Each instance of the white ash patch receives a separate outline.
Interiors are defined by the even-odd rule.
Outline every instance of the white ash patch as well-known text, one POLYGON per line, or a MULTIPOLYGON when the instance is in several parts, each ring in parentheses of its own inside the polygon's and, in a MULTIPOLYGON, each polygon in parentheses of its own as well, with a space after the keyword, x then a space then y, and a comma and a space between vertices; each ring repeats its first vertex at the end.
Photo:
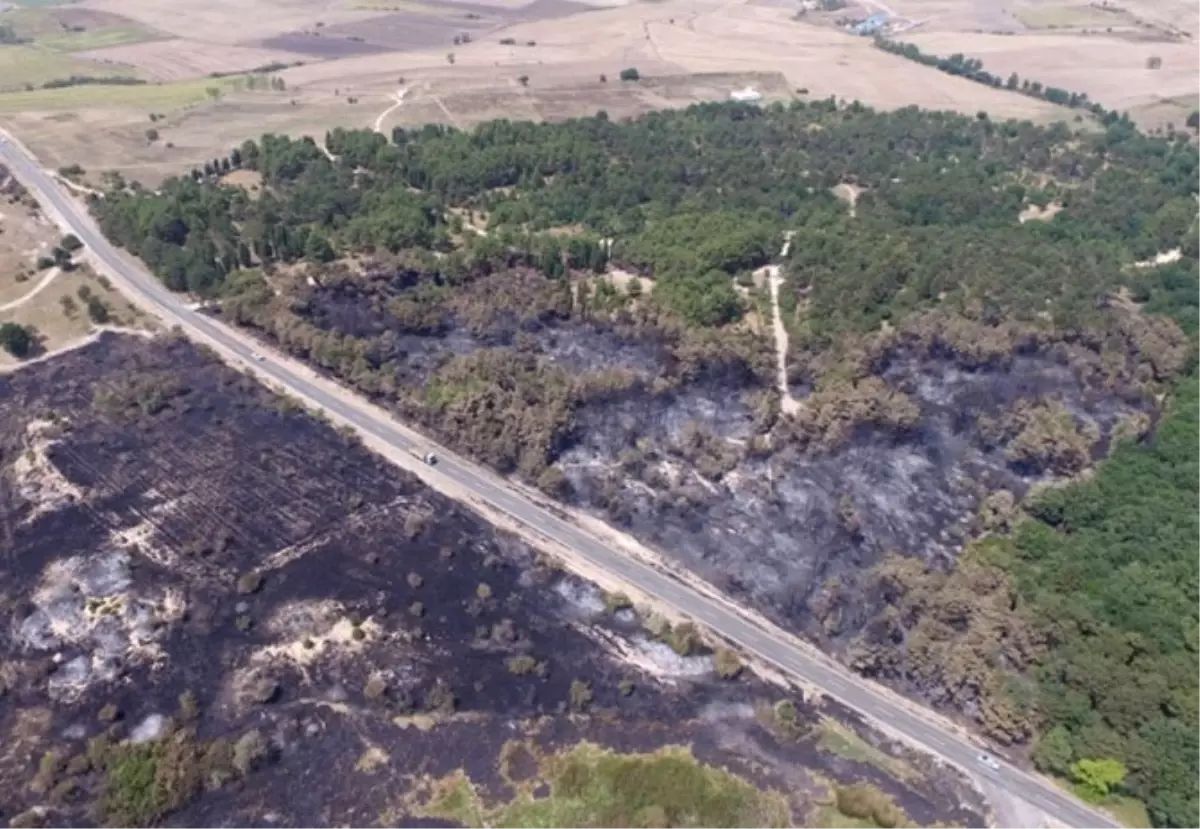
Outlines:
POLYGON ((24 449, 12 464, 11 472, 18 494, 33 507, 24 523, 31 523, 39 517, 82 499, 83 491, 66 479, 49 458, 49 450, 56 445, 63 426, 51 420, 37 419, 27 424, 24 449))
POLYGON ((588 625, 575 625, 576 629, 598 644, 611 656, 641 671, 664 685, 675 686, 678 680, 703 677, 712 673, 713 667, 711 656, 681 656, 664 643, 639 635, 631 638, 627 638, 608 630, 588 625))
POLYGON ((167 658, 162 644, 169 624, 181 618, 187 604, 177 591, 162 590, 150 595, 133 594, 128 552, 117 550, 91 556, 60 559, 48 564, 31 598, 34 611, 15 625, 13 641, 18 647, 33 651, 50 651, 63 660, 48 682, 50 696, 61 701, 75 698, 94 683, 114 681, 128 664, 159 664, 167 658))
POLYGON ((264 624, 264 629, 278 637, 278 641, 260 648, 250 656, 250 663, 260 665, 275 662, 288 663, 303 670, 308 666, 325 657, 355 653, 385 633, 374 619, 368 618, 356 626, 346 615, 343 604, 330 600, 293 602, 280 606, 264 624))
POLYGON ((144 718, 130 733, 128 741, 132 744, 138 744, 155 741, 165 735, 168 722, 168 718, 161 714, 153 713, 144 718))
POLYGON ((554 587, 554 591, 569 605, 581 614, 589 617, 599 615, 605 612, 606 606, 600 591, 591 585, 571 579, 562 579, 554 587))

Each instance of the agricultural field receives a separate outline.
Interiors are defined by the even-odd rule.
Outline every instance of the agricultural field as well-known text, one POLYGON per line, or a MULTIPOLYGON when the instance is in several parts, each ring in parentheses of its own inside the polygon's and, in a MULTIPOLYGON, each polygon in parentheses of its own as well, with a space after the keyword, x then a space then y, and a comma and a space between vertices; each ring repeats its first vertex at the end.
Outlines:
MULTIPOLYGON (((0 94, 0 109, 36 152, 52 159, 114 169, 153 186, 167 175, 188 170, 265 128, 292 135, 322 134, 330 128, 371 126, 384 110, 390 126, 439 122, 463 128, 500 116, 548 120, 589 115, 602 108, 617 117, 727 98, 730 92, 760 78, 778 79, 758 88, 769 100, 856 99, 883 109, 912 105, 1044 122, 1074 118, 1074 113, 1052 104, 942 73, 874 48, 869 38, 849 35, 839 24, 879 9, 852 4, 839 12, 802 14, 773 0, 720 3, 715 0, 676 0, 612 5, 561 0, 459 4, 450 0, 348 0, 342 3, 272 2, 252 16, 228 2, 163 5, 149 0, 88 0, 68 6, 22 7, 6 14, 23 15, 34 41, 0 50, 28 50, 21 72, 35 83, 70 74, 130 74, 178 91, 87 90, 78 94, 22 98, 0 94), (214 74, 271 72, 286 84, 286 95, 205 98, 197 85, 214 74), (171 123, 187 124, 157 145, 138 140, 138 122, 156 110, 171 123), (621 85, 616 76, 630 65, 639 69, 641 82, 621 85), (81 124, 111 136, 107 147, 94 146, 81 124), (403 107, 391 108, 400 86, 410 90, 403 107), (59 117, 69 107, 78 121, 59 117)), ((925 51, 981 58, 989 69, 1083 92, 1112 108, 1127 109, 1145 127, 1181 126, 1194 107, 1194 89, 1200 80, 1191 21, 1181 5, 1009 3, 986 7, 950 0, 913 0, 888 8, 897 22, 891 36, 916 43, 925 51), (1095 18, 1114 24, 1096 29, 1079 22, 1095 18), (1149 57, 1162 58, 1160 70, 1145 69, 1149 57)))
POLYGON ((0 777, 8 793, 5 818, 13 824, 364 825, 708 825, 713 826, 984 825, 985 816, 964 780, 896 746, 821 699, 759 678, 717 644, 572 576, 288 402, 182 340, 106 334, 92 344, 0 377, 0 528, 0 606, 15 622, 0 633, 0 665, 7 695, 0 716, 0 777))

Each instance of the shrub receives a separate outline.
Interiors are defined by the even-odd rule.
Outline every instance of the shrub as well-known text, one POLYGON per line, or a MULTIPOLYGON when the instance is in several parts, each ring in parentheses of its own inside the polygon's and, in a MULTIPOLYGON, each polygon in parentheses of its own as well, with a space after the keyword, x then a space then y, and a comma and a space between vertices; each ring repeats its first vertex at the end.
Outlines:
POLYGON ((507 661, 507 668, 510 673, 516 675, 528 675, 536 673, 538 668, 538 660, 527 654, 510 657, 507 661))
POLYGON ((60 247, 70 252, 76 251, 83 247, 83 243, 79 240, 77 236, 71 233, 68 233, 61 238, 60 247))
POLYGON ((884 829, 889 829, 907 824, 907 816, 885 793, 868 784, 857 784, 849 786, 838 786, 836 796, 837 810, 844 816, 864 820, 869 820, 884 829))
POLYGON ((631 609, 634 603, 623 593, 618 592, 616 593, 606 593, 604 599, 606 611, 610 613, 616 613, 622 610, 631 609))
POLYGON ((714 669, 721 678, 729 680, 735 679, 743 671, 743 666, 736 653, 726 647, 716 648, 713 658, 714 669))
POLYGON ((594 695, 590 683, 577 679, 571 683, 569 694, 571 709, 578 712, 586 711, 592 700, 594 695))
POLYGON ((621 81, 630 82, 634 82, 640 80, 640 73, 634 66, 621 70, 619 76, 621 81))

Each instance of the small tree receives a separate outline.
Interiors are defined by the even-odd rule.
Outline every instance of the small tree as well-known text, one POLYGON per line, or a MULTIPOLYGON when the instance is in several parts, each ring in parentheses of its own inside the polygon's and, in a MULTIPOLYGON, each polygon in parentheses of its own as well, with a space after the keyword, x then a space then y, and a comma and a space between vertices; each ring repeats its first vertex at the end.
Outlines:
POLYGON ((159 136, 159 131, 155 128, 149 128, 145 130, 145 136, 148 141, 152 143, 158 140, 159 136))
POLYGON ((529 78, 526 74, 521 76, 519 76, 517 80, 522 87, 528 87, 529 78))
POLYGON ((77 236, 71 233, 68 233, 61 238, 60 247, 70 252, 76 251, 83 247, 83 243, 79 240, 77 236))
POLYGON ((32 349, 34 342, 33 329, 12 322, 0 323, 0 345, 13 357, 22 358, 28 355, 32 349))
POLYGON ((619 76, 621 81, 628 82, 637 82, 640 78, 640 74, 638 70, 632 66, 621 71, 619 76))

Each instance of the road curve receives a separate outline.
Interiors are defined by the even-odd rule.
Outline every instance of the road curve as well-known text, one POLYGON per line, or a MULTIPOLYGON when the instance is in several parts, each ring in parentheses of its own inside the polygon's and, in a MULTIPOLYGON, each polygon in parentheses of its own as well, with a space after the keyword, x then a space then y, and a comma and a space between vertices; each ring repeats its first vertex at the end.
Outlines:
MULTIPOLYGON (((438 450, 441 458, 436 471, 484 503, 544 536, 565 546, 582 559, 663 602, 793 676, 809 684, 939 758, 960 768, 995 790, 1001 790, 1040 809, 1061 825, 1076 827, 1120 827, 1109 816, 1092 809, 1050 783, 1002 761, 992 768, 979 762, 980 749, 951 728, 844 667, 804 647, 782 631, 738 613, 726 603, 647 564, 613 549, 594 535, 537 504, 493 474, 445 450, 438 450)), ((100 233, 83 206, 72 199, 20 144, 0 131, 0 160, 37 197, 46 213, 85 244, 89 255, 119 288, 140 304, 154 311, 167 325, 177 325, 193 339, 215 347, 226 359, 246 365, 291 395, 349 425, 367 437, 403 451, 420 454, 433 444, 390 418, 349 402, 269 353, 255 351, 242 335, 190 308, 185 298, 168 291, 155 277, 120 254, 100 233)))

